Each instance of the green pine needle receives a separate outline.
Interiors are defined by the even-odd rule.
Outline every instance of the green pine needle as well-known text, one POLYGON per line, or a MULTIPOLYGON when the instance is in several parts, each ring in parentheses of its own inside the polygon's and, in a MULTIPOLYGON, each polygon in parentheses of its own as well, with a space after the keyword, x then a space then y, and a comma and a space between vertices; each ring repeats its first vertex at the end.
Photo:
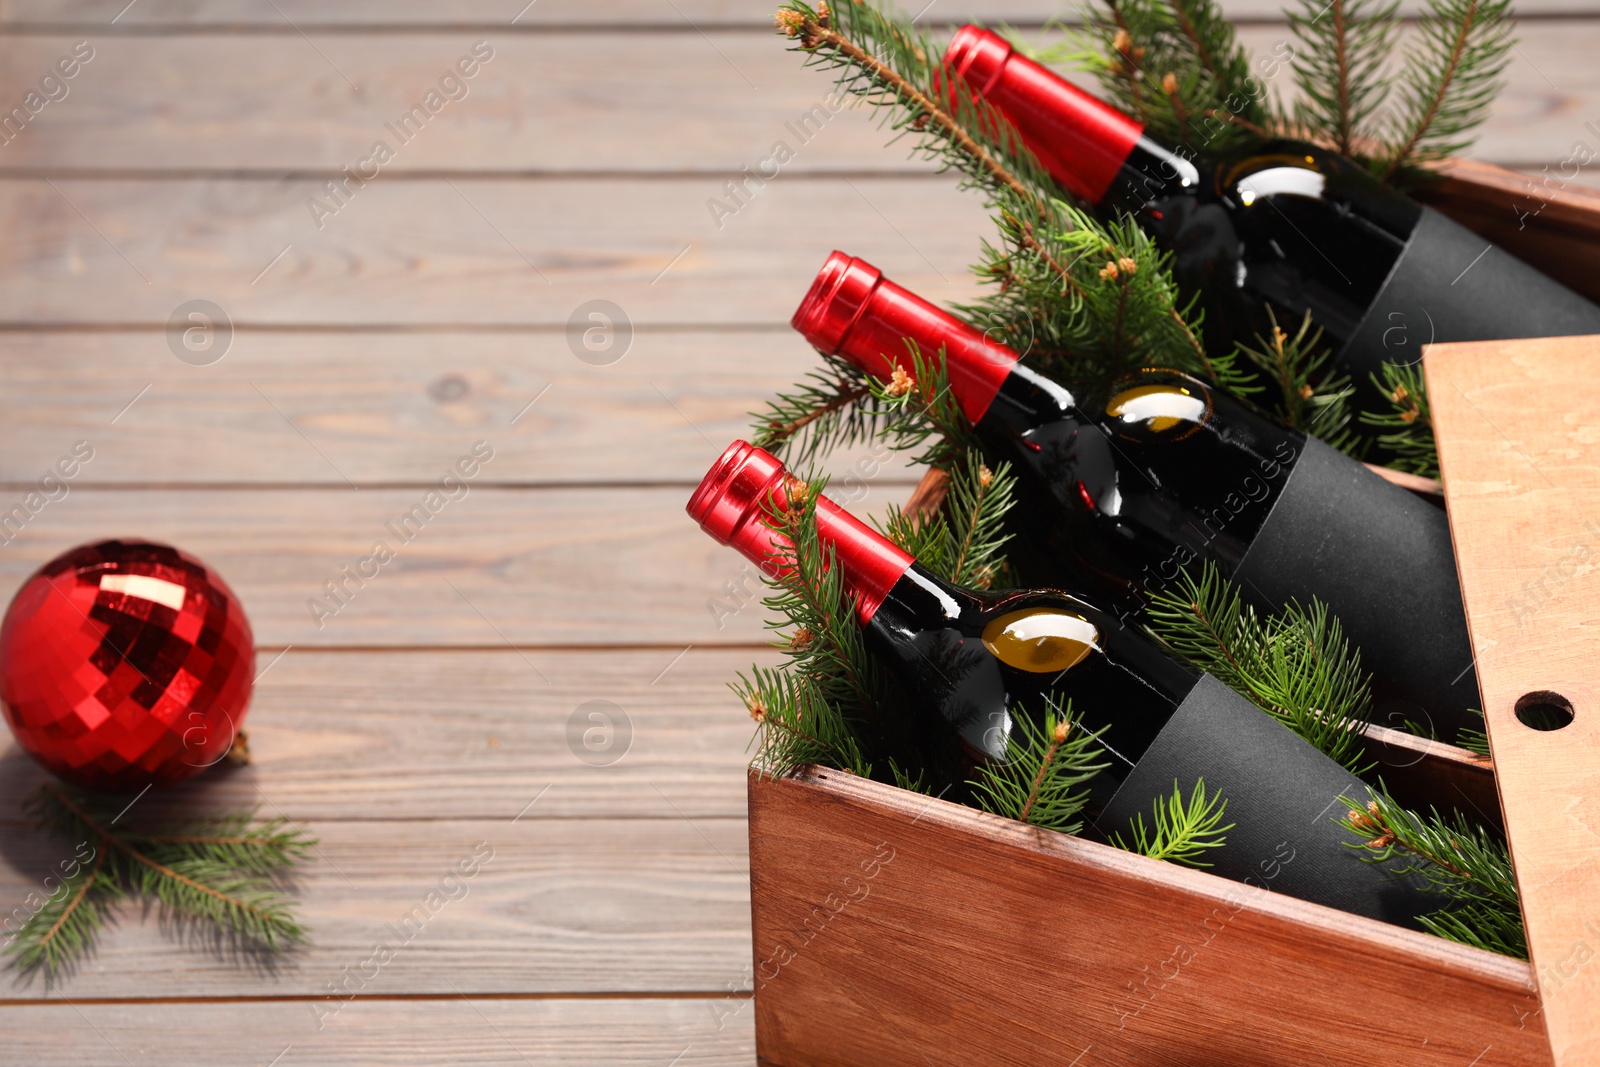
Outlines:
POLYGON ((1386 431, 1376 436, 1375 442, 1387 466, 1434 479, 1439 478, 1439 461, 1423 374, 1420 365, 1386 364, 1372 378, 1373 385, 1385 396, 1390 407, 1388 411, 1360 413, 1361 424, 1386 431))
POLYGON ((316 840, 283 819, 258 820, 253 811, 185 821, 156 829, 117 825, 123 804, 46 783, 25 805, 41 827, 92 846, 93 858, 84 858, 4 947, 19 969, 57 973, 88 950, 108 908, 134 894, 158 900, 173 920, 204 925, 221 939, 276 953, 308 940, 308 930, 295 919, 293 903, 276 879, 308 855, 316 840))
POLYGON ((1347 376, 1332 374, 1329 368, 1333 354, 1321 343, 1322 331, 1313 325, 1310 311, 1306 313, 1297 331, 1292 336, 1280 328, 1270 307, 1268 313, 1274 334, 1269 338, 1257 338, 1259 349, 1241 345, 1240 352, 1275 388, 1277 395, 1273 410, 1290 426, 1318 437, 1331 446, 1354 453, 1363 445, 1351 431, 1353 387, 1347 376))
POLYGON ((1086 732, 1073 717, 1070 701, 1063 712, 1053 706, 1041 726, 1024 713, 1012 715, 1013 731, 1007 742, 1006 760, 980 765, 977 778, 969 783, 978 805, 987 811, 1033 825, 1076 835, 1083 826, 1082 814, 1090 796, 1085 784, 1107 766, 1100 738, 1104 731, 1086 732))
POLYGON ((1129 841, 1114 833, 1110 843, 1119 848, 1159 860, 1166 860, 1196 868, 1210 867, 1202 858, 1207 850, 1222 847, 1225 843, 1226 831, 1233 828, 1234 823, 1222 824, 1227 800, 1219 793, 1207 794, 1204 781, 1200 778, 1186 801, 1181 785, 1175 779, 1173 793, 1165 798, 1157 798, 1152 804, 1152 821, 1147 829, 1142 813, 1136 814, 1129 841))
POLYGON ((1503 76, 1515 42, 1503 22, 1510 10, 1510 0, 1430 0, 1428 13, 1419 23, 1416 43, 1409 49, 1399 77, 1398 96, 1386 133, 1387 147, 1374 169, 1387 180, 1401 169, 1430 163, 1461 152, 1473 142, 1472 132, 1486 120, 1490 106, 1506 85, 1503 76))
POLYGON ((1527 947, 1521 919, 1519 896, 1507 844, 1487 828, 1471 824, 1460 812, 1445 818, 1432 808, 1426 816, 1406 810, 1382 793, 1371 791, 1366 805, 1344 797, 1347 829, 1364 840, 1348 846, 1364 850, 1366 862, 1385 864, 1399 876, 1416 875, 1426 891, 1444 897, 1445 906, 1422 919, 1427 929, 1442 937, 1511 956, 1527 959, 1527 947))
POLYGON ((1371 770, 1359 743, 1358 728, 1370 719, 1370 679, 1360 664, 1359 652, 1350 645, 1339 624, 1319 600, 1306 607, 1291 603, 1265 620, 1243 601, 1237 586, 1223 577, 1214 562, 1181 571, 1178 581, 1154 597, 1147 613, 1150 632, 1180 659, 1211 674, 1250 699, 1324 753, 1359 774, 1371 770))
POLYGON ((1295 111, 1296 122, 1308 131, 1318 131, 1339 153, 1358 156, 1378 135, 1376 120, 1393 84, 1383 69, 1393 48, 1400 0, 1299 0, 1299 9, 1286 12, 1296 41, 1293 74, 1302 97, 1295 111))

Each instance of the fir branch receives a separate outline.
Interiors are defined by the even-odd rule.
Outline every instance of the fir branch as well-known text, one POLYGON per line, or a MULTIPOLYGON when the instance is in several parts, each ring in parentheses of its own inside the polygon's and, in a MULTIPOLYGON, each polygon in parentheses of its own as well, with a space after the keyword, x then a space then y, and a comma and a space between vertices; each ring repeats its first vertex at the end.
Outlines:
POLYGON ((758 751, 754 761, 758 774, 787 775, 804 765, 815 764, 834 768, 864 777, 871 777, 871 765, 864 760, 851 727, 837 707, 820 698, 815 688, 788 672, 753 665, 749 679, 742 672, 733 687, 758 726, 758 751))
POLYGON ((94 797, 46 783, 26 805, 41 827, 95 844, 94 865, 82 866, 62 883, 72 891, 53 895, 23 926, 6 950, 21 969, 41 967, 53 974, 86 949, 103 921, 103 908, 134 894, 156 898, 176 920, 206 922, 220 935, 273 952, 307 940, 309 932, 294 918, 294 905, 271 878, 306 857, 316 840, 284 819, 258 820, 253 811, 184 822, 157 831, 117 825, 118 813, 94 797))
POLYGON ((1074 718, 1070 702, 1063 713, 1053 703, 1042 725, 1023 712, 1010 716, 1014 728, 1006 743, 1006 759, 979 766, 977 779, 969 782, 978 805, 988 811, 1030 824, 1071 834, 1081 831, 1083 810, 1090 796, 1085 783, 1110 764, 1102 762, 1101 731, 1086 732, 1074 718))
POLYGON ((1259 349, 1241 345, 1239 351, 1275 385, 1279 395, 1274 410, 1290 425, 1306 433, 1316 435, 1331 446, 1349 452, 1357 452, 1362 444, 1349 430, 1352 418, 1351 401, 1354 391, 1347 376, 1333 374, 1328 370, 1333 354, 1322 343, 1322 330, 1313 325, 1310 311, 1306 313, 1296 333, 1290 336, 1277 324, 1275 314, 1269 306, 1268 313, 1273 335, 1269 338, 1257 338, 1259 349))
POLYGON ((1287 12, 1291 29, 1297 41, 1293 74, 1301 95, 1296 110, 1297 123, 1344 155, 1353 155, 1376 136, 1369 124, 1391 90, 1391 81, 1382 71, 1392 49, 1400 0, 1299 0, 1300 9, 1287 12))
POLYGON ((1389 147, 1374 168, 1384 181, 1392 179, 1400 168, 1431 162, 1459 152, 1471 144, 1471 132, 1487 118, 1488 108, 1504 87, 1503 75, 1514 43, 1502 21, 1510 9, 1510 0, 1431 0, 1430 12, 1418 25, 1419 43, 1409 50, 1399 81, 1400 100, 1389 128, 1389 147))
POLYGON ((1031 218, 1049 218, 1048 181, 1009 123, 964 85, 945 78, 936 57, 941 54, 925 36, 867 3, 844 2, 836 8, 790 1, 778 9, 775 24, 807 54, 807 64, 818 63, 841 69, 839 87, 887 110, 892 129, 916 135, 914 151, 962 174, 970 185, 988 189, 1023 207, 1031 218), (940 96, 954 101, 949 108, 935 101, 940 96))
POLYGON ((832 450, 872 439, 880 431, 884 412, 876 405, 868 377, 846 360, 823 354, 824 367, 812 371, 790 391, 779 393, 763 412, 753 413, 752 443, 775 453, 795 467, 809 466, 820 456, 832 450))
MULTIPOLYGON (((1454 742, 1458 746, 1484 759, 1492 758, 1487 732, 1485 724, 1474 727, 1464 727, 1459 730, 1454 742)), ((1479 709, 1468 709, 1467 714, 1476 718, 1479 723, 1483 723, 1483 712, 1479 709)))
POLYGON ((1003 558, 1002 551, 1011 537, 1004 527, 1004 518, 1014 505, 1015 478, 1006 463, 991 471, 976 450, 968 453, 966 462, 955 467, 945 505, 953 542, 951 559, 940 576, 958 586, 979 589, 989 588, 1003 558))
POLYGON ((1207 671, 1248 698, 1321 751, 1360 774, 1371 769, 1358 744, 1358 729, 1371 717, 1370 679, 1360 664, 1359 651, 1350 646, 1338 622, 1319 600, 1306 607, 1292 603, 1263 620, 1242 598, 1238 589, 1209 561, 1196 568, 1185 568, 1173 586, 1154 595, 1147 613, 1149 631, 1178 657, 1197 669, 1207 671))
POLYGON ((1362 412, 1359 418, 1362 424, 1384 431, 1376 436, 1375 442, 1389 467, 1438 480, 1440 472, 1437 449, 1423 374, 1420 365, 1399 365, 1385 362, 1378 373, 1371 376, 1372 383, 1387 399, 1391 410, 1380 412, 1362 412))
POLYGON ((1472 825, 1459 812, 1447 818, 1432 809, 1426 817, 1402 808, 1387 796, 1372 790, 1366 805, 1346 797, 1346 827, 1364 840, 1348 846, 1367 851, 1366 862, 1381 863, 1399 860, 1392 868, 1398 876, 1417 875, 1424 890, 1439 895, 1447 902, 1441 910, 1421 918, 1425 927, 1439 936, 1509 955, 1527 958, 1526 941, 1521 921, 1519 895, 1507 845, 1486 828, 1472 825))
POLYGON ((1152 822, 1147 830, 1142 813, 1137 813, 1131 829, 1131 840, 1124 840, 1120 833, 1113 834, 1109 842, 1119 848, 1155 859, 1166 860, 1197 868, 1212 866, 1201 858, 1207 850, 1222 847, 1225 843, 1226 831, 1235 827, 1233 823, 1222 825, 1227 800, 1219 793, 1206 794, 1204 779, 1199 779, 1187 801, 1178 781, 1174 780, 1174 791, 1169 797, 1156 799, 1152 806, 1152 822))

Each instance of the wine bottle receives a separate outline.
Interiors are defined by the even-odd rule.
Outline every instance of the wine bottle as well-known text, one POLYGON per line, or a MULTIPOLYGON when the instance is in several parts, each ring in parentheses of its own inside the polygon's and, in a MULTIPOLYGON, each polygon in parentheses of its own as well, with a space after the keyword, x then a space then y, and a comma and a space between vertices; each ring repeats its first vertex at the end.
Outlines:
POLYGON ((951 391, 990 462, 1010 462, 1018 472, 1020 505, 1008 519, 1019 540, 1009 559, 1025 583, 1085 589, 1121 611, 1138 610, 1191 563, 1210 559, 1262 610, 1317 598, 1326 603, 1374 675, 1381 718, 1421 720, 1447 740, 1470 721, 1465 709, 1477 706, 1478 692, 1448 525, 1445 514, 1316 439, 1271 420, 1197 378, 1172 370, 1146 368, 1090 393, 1071 390, 1021 364, 1018 354, 887 279, 869 264, 836 251, 828 258, 791 322, 813 345, 887 382, 897 367, 916 375, 908 339, 928 362, 942 360, 951 391))
POLYGON ((1173 275, 1185 296, 1200 296, 1208 349, 1221 354, 1272 334, 1265 309, 1272 307, 1278 324, 1291 331, 1308 311, 1368 404, 1376 397, 1368 377, 1386 361, 1415 364, 1425 343, 1600 333, 1600 308, 1451 220, 1383 184, 1358 163, 1308 142, 1281 139, 1214 154, 1159 142, 1134 121, 1014 50, 1002 36, 968 25, 956 33, 945 55, 945 66, 1007 119, 1057 183, 1105 216, 1129 215, 1172 256, 1173 275))
MULTIPOLYGON (((976 763, 1005 759, 1016 714, 1042 717, 1047 700, 1069 701, 1081 729, 1098 732, 1106 769, 1098 773, 1090 793, 1091 836, 1126 833, 1135 816, 1172 793, 1175 781, 1187 789, 1200 779, 1226 797, 1229 829, 1224 846, 1206 854, 1215 873, 1374 918, 1406 924, 1438 904, 1387 869, 1364 863, 1338 821, 1342 796, 1358 800, 1367 794, 1358 778, 1210 675, 1198 675, 1168 657, 1146 637, 1084 598, 1050 590, 979 592, 952 587, 823 495, 814 506, 818 536, 840 568, 869 652, 906 694, 904 705, 922 717, 906 732, 923 740, 917 750, 895 754, 902 764, 928 773, 933 790, 963 782, 976 763)), ((730 446, 705 477, 687 505, 689 514, 712 536, 772 572, 788 566, 787 543, 770 523, 773 510, 786 507, 793 483, 780 461, 742 440, 730 446)))

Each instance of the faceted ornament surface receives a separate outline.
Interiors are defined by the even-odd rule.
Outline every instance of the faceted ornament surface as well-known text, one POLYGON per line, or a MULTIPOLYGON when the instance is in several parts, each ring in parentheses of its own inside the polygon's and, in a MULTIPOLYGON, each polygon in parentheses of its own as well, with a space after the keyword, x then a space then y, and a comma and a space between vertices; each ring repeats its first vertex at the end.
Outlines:
POLYGON ((238 599, 216 573, 194 557, 169 546, 141 541, 108 541, 78 547, 56 558, 30 577, 13 600, 0 627, 0 704, 18 743, 44 767, 68 782, 97 791, 130 792, 182 780, 217 762, 227 753, 246 715, 254 678, 253 634, 238 599))

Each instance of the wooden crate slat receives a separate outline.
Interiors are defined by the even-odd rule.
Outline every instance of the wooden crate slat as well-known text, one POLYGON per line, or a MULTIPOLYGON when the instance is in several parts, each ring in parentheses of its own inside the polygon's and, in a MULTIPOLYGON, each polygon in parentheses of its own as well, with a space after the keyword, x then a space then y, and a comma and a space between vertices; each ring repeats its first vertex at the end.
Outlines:
MULTIPOLYGON (((587 172, 706 173, 698 203, 717 194, 724 180, 770 156, 778 140, 796 152, 777 179, 818 171, 931 171, 931 164, 910 162, 903 147, 884 148, 884 133, 859 108, 839 111, 818 134, 796 132, 802 118, 824 102, 832 87, 829 75, 808 69, 766 28, 718 33, 714 44, 694 34, 614 33, 505 34, 486 29, 432 33, 321 35, 313 48, 269 7, 263 9, 282 32, 270 34, 188 34, 102 39, 60 103, 50 104, 0 153, 0 173, 55 168, 80 170, 355 170, 380 139, 395 151, 376 181, 409 171, 587 172), (495 56, 465 85, 466 97, 447 104, 404 140, 386 126, 417 105, 475 40, 487 41, 495 56), (658 98, 669 102, 666 113, 650 104, 658 98)), ((1600 114, 1600 75, 1588 60, 1588 23, 1563 19, 1518 25, 1523 58, 1508 69, 1508 84, 1472 150, 1477 158, 1517 164, 1555 163, 1566 158, 1575 139, 1600 147, 1600 134, 1585 131, 1582 117, 1600 114)), ((74 43, 73 36, 0 36, 1 99, 20 98, 74 43)), ((1282 23, 1242 28, 1240 43, 1265 56, 1290 38, 1282 23)))
POLYGON ((958 192, 946 178, 832 178, 774 182, 719 229, 705 206, 722 182, 701 177, 664 179, 438 180, 373 183, 319 231, 305 203, 323 184, 312 180, 19 180, 0 182, 0 220, 16 238, 0 247, 0 323, 100 323, 165 325, 181 303, 200 298, 216 301, 240 329, 252 324, 538 324, 564 328, 580 305, 599 298, 616 303, 637 328, 656 323, 740 325, 786 323, 833 243, 842 243, 934 301, 970 299, 978 290, 967 268, 987 221, 979 197, 958 192))
POLYGON ((1532 954, 1557 1064, 1600 1064, 1600 970, 1591 964, 1600 931, 1594 888, 1600 880, 1600 683, 1595 678, 1596 629, 1600 624, 1600 573, 1592 559, 1600 540, 1600 455, 1588 398, 1600 369, 1600 337, 1431 346, 1424 359, 1477 670, 1532 954), (1515 711, 1520 701, 1566 703, 1577 717, 1563 729, 1541 731, 1522 724, 1515 711))
MULTIPOLYGON (((712 541, 683 512, 691 486, 660 488, 470 489, 465 498, 448 504, 407 544, 387 525, 427 502, 424 489, 144 490, 80 489, 41 510, 0 553, 0 595, 8 601, 31 571, 76 543, 113 537, 141 537, 182 546, 215 567, 241 597, 259 644, 278 647, 437 646, 659 645, 669 647, 763 643, 770 638, 761 618, 759 574, 735 552, 712 541), (345 602, 335 615, 314 616, 308 603, 315 597, 329 611, 328 582, 344 582, 345 602), (345 573, 373 572, 374 543, 382 541, 395 555, 358 588, 345 573)), ((890 490, 876 491, 868 500, 886 507, 890 490)), ((306 445, 286 429, 284 449, 306 445)))
POLYGON ((1544 1065, 1550 1062, 1527 964, 1418 934, 834 772, 751 784, 750 803, 758 1055, 772 1065, 915 1065, 959 1044, 964 1064, 1135 1062, 1176 1067, 1210 1062, 1245 1067, 1307 1064, 1544 1065), (1364 1006, 1383 1005, 1381 1022, 1368 1019, 1364 1006))
MULTIPOLYGON (((341 476, 284 421, 290 419, 356 483, 434 483, 474 439, 492 440, 497 455, 477 479, 484 483, 697 482, 726 443, 750 432, 750 412, 821 364, 818 355, 792 330, 674 331, 637 329, 624 357, 609 366, 589 365, 574 355, 564 330, 481 332, 238 332, 226 357, 211 367, 195 367, 175 359, 162 332, 0 332, 0 374, 10 386, 0 397, 0 482, 34 483, 78 440, 91 441, 97 452, 76 480, 94 484, 249 483, 346 485, 341 476), (110 420, 138 394, 139 400, 112 424, 110 420)), ((912 477, 903 459, 866 445, 829 458, 838 491, 853 494, 882 479, 912 477)))
POLYGON ((725 998, 500 999, 448 997, 353 1003, 319 1030, 308 1002, 270 1000, 203 1004, 131 1003, 56 1003, 6 1007, 8 1054, 33 1067, 71 1067, 86 1061, 119 1063, 118 1050, 134 1063, 144 1056, 172 1063, 238 1062, 267 1067, 280 1055, 279 1067, 300 1063, 361 1067, 433 1067, 446 1063, 468 1067, 557 1063, 571 1067, 663 1067, 679 1056, 684 1067, 749 1067, 755 1055, 750 1009, 725 998))
MULTIPOLYGON (((96 936, 96 948, 62 989, 73 999, 104 997, 322 996, 348 980, 350 992, 373 996, 400 994, 692 992, 715 993, 743 988, 750 957, 746 837, 742 819, 511 819, 538 791, 530 789, 501 797, 510 811, 503 819, 307 823, 320 840, 318 851, 296 874, 301 918, 312 928, 314 943, 265 972, 249 961, 184 941, 134 904, 96 936), (392 950, 392 960, 372 960, 379 943, 392 950)), ((0 856, 0 900, 27 909, 27 897, 73 851, 76 843, 8 828, 8 846, 0 856)), ((8 982, 7 999, 53 999, 42 980, 8 982)))
MULTIPOLYGON (((144 809, 182 813, 192 805, 251 806, 270 796, 274 811, 298 820, 511 819, 539 789, 550 788, 520 821, 577 818, 743 818, 745 811, 745 770, 753 725, 726 683, 753 661, 773 663, 778 654, 764 650, 662 649, 566 652, 458 651, 325 652, 296 648, 283 655, 268 649, 258 655, 258 670, 263 670, 246 723, 253 760, 248 768, 225 767, 141 800, 144 809), (595 725, 583 707, 595 700, 606 702, 589 708, 614 719, 614 733, 592 737, 593 752, 568 736, 574 720, 583 730, 595 725)), ((20 834, 18 805, 48 778, 7 737, 0 745, 0 822, 20 834)))

